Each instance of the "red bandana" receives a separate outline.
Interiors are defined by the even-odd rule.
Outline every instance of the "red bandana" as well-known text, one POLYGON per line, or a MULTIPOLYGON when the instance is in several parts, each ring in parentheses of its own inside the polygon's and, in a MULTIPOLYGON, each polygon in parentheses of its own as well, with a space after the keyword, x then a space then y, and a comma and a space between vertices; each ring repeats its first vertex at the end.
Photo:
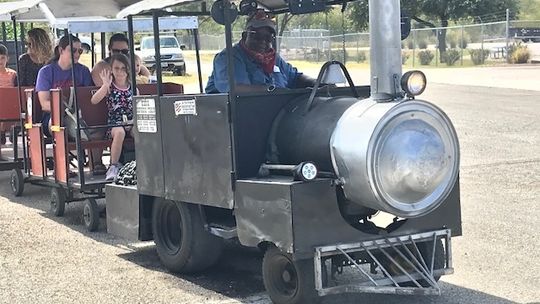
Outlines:
POLYGON ((261 53, 254 51, 251 50, 246 47, 245 43, 242 39, 240 42, 240 47, 251 57, 262 66, 263 71, 267 74, 269 74, 273 73, 275 63, 276 55, 275 51, 273 48, 269 49, 266 53, 261 53))

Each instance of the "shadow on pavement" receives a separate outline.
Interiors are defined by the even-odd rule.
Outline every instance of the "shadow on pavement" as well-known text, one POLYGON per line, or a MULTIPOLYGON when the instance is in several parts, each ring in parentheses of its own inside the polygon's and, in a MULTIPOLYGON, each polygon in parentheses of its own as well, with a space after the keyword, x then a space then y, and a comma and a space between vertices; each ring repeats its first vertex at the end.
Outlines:
MULTIPOLYGON (((265 296, 261 296, 265 291, 261 274, 262 254, 259 250, 232 243, 228 243, 222 257, 216 266, 202 273, 195 275, 175 275, 180 279, 185 280, 204 288, 237 300, 238 303, 255 304, 268 304, 272 302, 265 296)), ((512 301, 441 281, 442 296, 409 296, 366 294, 345 294, 328 296, 323 298, 322 304, 338 304, 353 303, 374 304, 382 303, 387 304, 454 304, 461 303, 466 304, 473 303, 478 304, 482 303, 489 304, 512 304, 517 303, 512 301)), ((120 255, 121 258, 151 270, 167 272, 165 268, 161 265, 154 246, 120 255)), ((228 301, 225 303, 237 303, 228 301)))
MULTIPOLYGON (((227 242, 222 256, 216 265, 205 271, 200 273, 191 275, 175 274, 175 276, 182 279, 202 287, 232 298, 243 298, 264 291, 261 273, 262 254, 258 249, 248 248, 232 242, 227 242)), ((119 255, 121 258, 151 270, 167 272, 167 270, 161 265, 154 245, 137 251, 119 255)))

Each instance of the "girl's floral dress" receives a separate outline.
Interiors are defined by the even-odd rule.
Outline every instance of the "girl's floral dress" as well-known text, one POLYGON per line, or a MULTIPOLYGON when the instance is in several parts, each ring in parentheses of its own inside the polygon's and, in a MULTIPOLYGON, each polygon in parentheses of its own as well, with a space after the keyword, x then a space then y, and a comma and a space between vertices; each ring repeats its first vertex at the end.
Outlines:
MULTIPOLYGON (((124 116, 129 120, 133 120, 133 103, 131 87, 130 86, 126 89, 120 89, 113 83, 111 85, 110 92, 107 98, 108 118, 108 125, 118 125, 124 122, 123 118, 124 116)), ((110 128, 107 133, 108 137, 110 137, 110 128)))

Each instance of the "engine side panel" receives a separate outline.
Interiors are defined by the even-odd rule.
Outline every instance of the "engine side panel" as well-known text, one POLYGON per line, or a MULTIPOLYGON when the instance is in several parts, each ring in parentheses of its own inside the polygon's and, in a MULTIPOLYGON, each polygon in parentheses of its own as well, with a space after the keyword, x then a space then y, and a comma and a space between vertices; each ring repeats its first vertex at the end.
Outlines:
MULTIPOLYGON (((165 190, 165 195, 161 196, 167 199, 232 209, 233 205, 233 195, 231 173, 233 169, 228 103, 228 95, 214 95, 180 96, 162 97, 160 111, 163 152, 163 170, 165 190), (196 114, 179 114, 181 101, 194 104, 196 108, 196 114)), ((152 157, 160 158, 160 154, 152 157)), ((189 107, 183 110, 189 111, 189 107)))
POLYGON ((152 113, 150 112, 160 113, 160 106, 159 99, 154 96, 146 96, 142 97, 134 97, 134 114, 135 130, 139 128, 139 124, 154 124, 158 127, 155 131, 150 128, 148 132, 135 132, 135 141, 137 168, 137 186, 139 193, 159 197, 163 195, 164 191, 164 187, 163 164, 162 159, 163 151, 161 125, 161 120, 160 115, 147 115, 142 113, 152 113))
MULTIPOLYGON (((273 242, 282 250, 293 254, 298 258, 312 258, 315 246, 333 245, 341 243, 350 243, 381 238, 379 234, 369 234, 356 229, 344 220, 340 212, 332 179, 320 179, 310 182, 293 182, 291 177, 282 176, 262 179, 244 180, 237 181, 236 201, 235 212, 239 239, 242 244, 248 246, 256 246, 261 242, 273 242)), ((451 229, 453 235, 461 235, 461 222, 459 198, 459 187, 457 183, 449 198, 435 211, 419 218, 409 219, 400 227, 388 234, 384 230, 385 236, 399 236, 447 228, 451 229)))

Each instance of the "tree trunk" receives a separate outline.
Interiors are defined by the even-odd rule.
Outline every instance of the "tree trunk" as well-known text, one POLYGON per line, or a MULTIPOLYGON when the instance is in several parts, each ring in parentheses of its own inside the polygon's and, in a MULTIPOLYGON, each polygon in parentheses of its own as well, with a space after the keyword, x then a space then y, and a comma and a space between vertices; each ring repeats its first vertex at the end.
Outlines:
POLYGON ((286 13, 279 17, 281 17, 281 19, 279 23, 278 36, 283 36, 283 32, 284 32, 287 26, 287 25, 292 18, 294 16, 289 13, 286 13))
POLYGON ((441 27, 442 25, 443 29, 439 30, 438 41, 439 45, 438 46, 440 57, 440 62, 442 63, 446 62, 445 57, 447 47, 446 42, 446 35, 447 31, 446 27, 448 27, 448 21, 446 18, 442 18, 441 23, 441 27))

